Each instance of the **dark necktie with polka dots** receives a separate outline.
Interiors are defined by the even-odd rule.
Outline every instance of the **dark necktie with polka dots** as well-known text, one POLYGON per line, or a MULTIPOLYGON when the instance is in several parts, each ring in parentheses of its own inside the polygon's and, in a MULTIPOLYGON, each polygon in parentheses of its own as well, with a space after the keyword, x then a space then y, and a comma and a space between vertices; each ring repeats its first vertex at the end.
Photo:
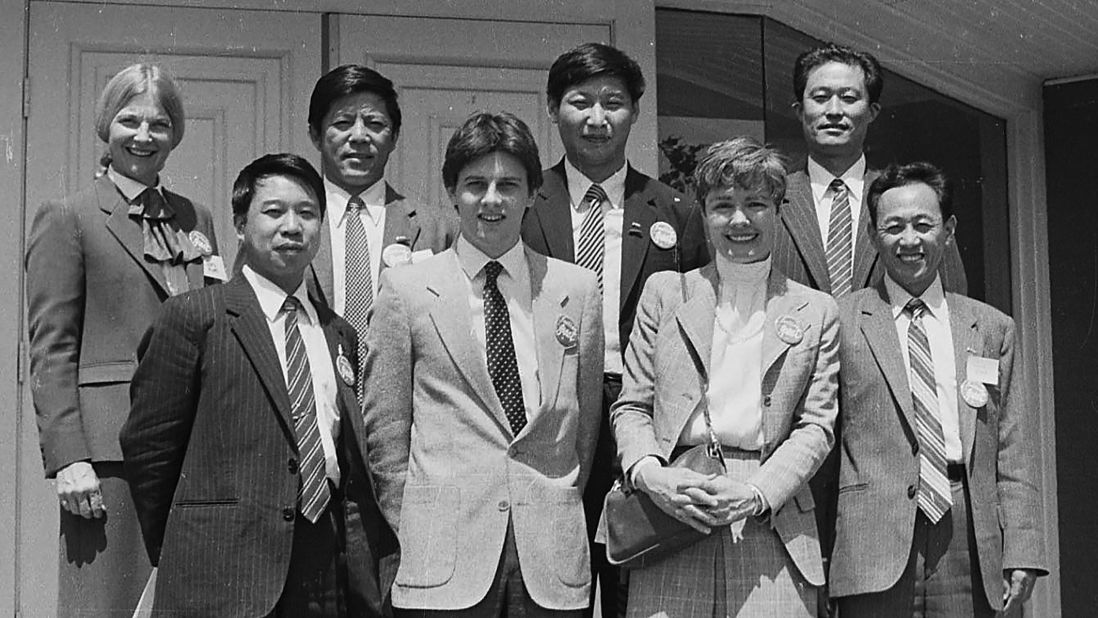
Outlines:
POLYGON ((489 261, 484 268, 486 276, 483 295, 486 332, 486 353, 488 370, 495 390, 504 410, 514 436, 518 435, 527 423, 521 385, 507 307, 506 303, 497 285, 497 280, 504 267, 497 261, 489 261))

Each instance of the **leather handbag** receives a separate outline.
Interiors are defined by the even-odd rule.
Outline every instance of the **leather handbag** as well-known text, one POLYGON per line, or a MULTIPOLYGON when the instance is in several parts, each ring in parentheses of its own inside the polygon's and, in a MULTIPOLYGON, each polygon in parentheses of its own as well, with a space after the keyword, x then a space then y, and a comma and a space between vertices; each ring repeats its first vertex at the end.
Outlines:
MULTIPOLYGON (((610 563, 625 568, 637 568, 649 565, 708 536, 666 513, 643 492, 618 479, 605 498, 604 507, 607 529, 607 558, 610 563)), ((689 448, 670 463, 670 467, 684 467, 705 475, 724 474, 726 469, 720 444, 713 430, 707 406, 703 403, 709 443, 689 448)))

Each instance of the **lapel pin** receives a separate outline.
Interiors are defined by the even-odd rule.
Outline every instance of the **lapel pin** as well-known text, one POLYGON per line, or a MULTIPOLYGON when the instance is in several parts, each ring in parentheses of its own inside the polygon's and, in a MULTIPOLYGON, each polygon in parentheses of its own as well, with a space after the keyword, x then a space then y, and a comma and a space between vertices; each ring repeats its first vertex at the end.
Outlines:
POLYGON ((354 370, 349 361, 343 352, 342 344, 339 344, 336 362, 337 368, 341 378, 347 386, 354 386, 355 380, 354 370))
POLYGON ((393 267, 405 265, 411 263, 412 251, 406 244, 402 244, 398 241, 385 247, 382 253, 382 259, 387 267, 393 267))
POLYGON ((201 232, 197 230, 192 230, 188 235, 188 239, 203 256, 210 256, 213 252, 212 245, 206 236, 201 232))
POLYGON ((643 237, 642 227, 639 222, 633 221, 635 222, 631 222, 629 229, 627 233, 632 236, 643 237))
POLYGON ((980 408, 987 405, 989 398, 988 389, 981 383, 976 381, 965 379, 961 386, 961 394, 964 401, 970 406, 974 408, 980 408))
POLYGON ((574 321, 568 315, 560 315, 556 323, 555 334, 559 343, 566 348, 573 348, 577 343, 578 330, 574 321))
POLYGON ((677 236, 673 227, 668 223, 664 221, 658 221, 651 225, 649 232, 653 243, 661 249, 670 249, 675 246, 677 240, 677 236))
POLYGON ((411 247, 411 241, 409 237, 402 235, 397 235, 394 239, 394 243, 405 245, 411 247))
POLYGON ((788 315, 784 315, 775 320, 775 325, 778 338, 785 343, 789 345, 796 345, 802 341, 804 335, 804 331, 795 319, 788 315))

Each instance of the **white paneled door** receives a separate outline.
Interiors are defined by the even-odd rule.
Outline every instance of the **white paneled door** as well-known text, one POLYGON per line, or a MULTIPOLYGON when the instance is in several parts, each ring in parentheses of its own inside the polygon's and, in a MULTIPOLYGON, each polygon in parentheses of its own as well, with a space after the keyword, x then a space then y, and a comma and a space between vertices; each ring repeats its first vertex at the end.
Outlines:
MULTIPOLYGON (((161 177, 166 186, 213 210, 220 247, 229 265, 236 248, 229 197, 236 173, 250 161, 267 152, 294 151, 316 159, 307 131, 308 97, 321 69, 321 15, 301 13, 35 2, 31 3, 29 61, 30 91, 27 138, 27 224, 40 202, 74 192, 92 179, 104 148, 94 130, 94 106, 99 93, 113 73, 136 61, 154 62, 170 70, 181 88, 187 121, 183 141, 172 154, 161 177)), ((55 616, 57 552, 57 503, 52 486, 43 479, 32 404, 25 393, 20 438, 18 568, 19 607, 25 616, 55 616)))

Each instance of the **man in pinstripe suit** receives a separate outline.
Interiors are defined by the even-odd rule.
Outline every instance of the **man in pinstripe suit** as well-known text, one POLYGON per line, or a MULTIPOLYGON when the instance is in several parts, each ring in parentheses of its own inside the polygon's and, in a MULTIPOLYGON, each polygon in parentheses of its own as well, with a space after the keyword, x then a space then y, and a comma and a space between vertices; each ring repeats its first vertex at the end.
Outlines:
POLYGON ((284 154, 264 156, 246 167, 235 182, 232 203, 245 266, 231 282, 172 299, 148 331, 139 350, 140 362, 132 383, 132 412, 121 433, 124 463, 150 560, 159 570, 153 611, 182 616, 381 616, 385 601, 376 573, 377 556, 392 549, 365 470, 363 420, 354 393, 357 341, 354 328, 307 294, 303 275, 316 252, 324 213, 324 186, 318 173, 300 156, 284 154))

